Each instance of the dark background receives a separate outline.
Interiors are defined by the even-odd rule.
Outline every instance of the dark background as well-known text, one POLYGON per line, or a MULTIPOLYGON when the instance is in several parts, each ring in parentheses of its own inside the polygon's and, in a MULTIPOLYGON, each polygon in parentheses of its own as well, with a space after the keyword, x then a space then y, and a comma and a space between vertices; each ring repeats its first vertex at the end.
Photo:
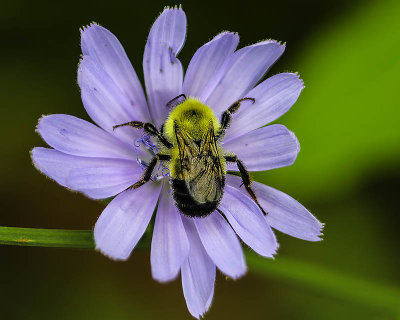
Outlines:
MULTIPOLYGON (((276 260, 264 260, 265 270, 257 274, 250 264, 248 275, 237 281, 226 281, 220 274, 217 279, 214 301, 207 319, 399 319, 400 307, 377 306, 365 299, 356 299, 362 290, 351 281, 361 279, 371 291, 379 287, 383 296, 394 297, 400 289, 390 290, 375 284, 400 288, 399 226, 400 142, 400 80, 400 2, 394 0, 372 1, 304 1, 291 0, 254 2, 212 1, 182 2, 188 21, 187 41, 179 57, 185 67, 197 48, 222 30, 239 31, 242 46, 268 38, 287 42, 286 52, 270 72, 298 71, 305 82, 306 88, 290 112, 277 121, 296 133, 303 150, 293 166, 254 175, 256 179, 283 191, 297 199, 326 224, 324 241, 317 243, 307 242, 276 232, 281 245, 276 260), (287 261, 292 261, 292 270, 302 281, 297 281, 286 274, 287 261), (272 264, 277 268, 278 277, 267 267, 272 264), (320 289, 329 281, 335 289, 320 289), (306 283, 315 276, 313 285, 306 283)), ((64 113, 88 119, 82 105, 76 79, 77 64, 80 54, 80 27, 95 21, 109 29, 119 38, 141 80, 143 50, 150 26, 165 5, 176 4, 156 1, 0 1, 0 82, 1 132, 0 226, 75 229, 91 229, 105 205, 64 189, 40 174, 32 165, 28 152, 35 146, 46 146, 34 130, 41 114, 64 113)), ((151 279, 149 251, 135 251, 128 262, 116 263, 93 251, 83 250, 0 246, 0 319, 189 319, 179 280, 165 286, 151 279)))

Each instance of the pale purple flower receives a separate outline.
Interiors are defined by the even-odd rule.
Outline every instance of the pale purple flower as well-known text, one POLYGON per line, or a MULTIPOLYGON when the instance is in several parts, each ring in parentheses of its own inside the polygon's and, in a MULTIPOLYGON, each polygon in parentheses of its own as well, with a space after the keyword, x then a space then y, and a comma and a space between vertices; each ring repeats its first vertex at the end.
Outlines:
MULTIPOLYGON (((250 171, 260 171, 291 165, 299 152, 299 144, 294 134, 282 125, 262 126, 280 117, 294 104, 304 86, 297 74, 283 73, 275 75, 258 84, 258 82, 284 51, 285 46, 271 39, 236 50, 240 39, 236 33, 222 32, 195 52, 184 78, 182 65, 176 56, 184 44, 186 33, 186 17, 181 8, 166 8, 153 24, 145 48, 143 63, 147 100, 137 76, 121 44, 113 34, 101 26, 93 24, 82 30, 82 59, 79 65, 78 80, 85 109, 96 125, 69 115, 62 114, 45 116, 40 119, 37 130, 52 149, 38 147, 31 150, 34 163, 39 170, 63 186, 83 193, 92 199, 101 199, 115 196, 102 213, 94 228, 96 248, 104 254, 116 260, 127 259, 147 228, 157 203, 159 201, 151 247, 151 265, 153 278, 162 282, 171 281, 181 272, 183 291, 190 313, 198 318, 208 310, 213 297, 216 268, 229 277, 236 279, 246 273, 246 265, 239 238, 257 253, 265 257, 273 257, 279 246, 271 227, 298 238, 311 241, 320 241, 322 225, 308 210, 288 195, 259 183, 253 182, 260 204, 269 215, 265 216, 241 186, 240 177, 228 175, 223 197, 219 207, 225 217, 216 212, 203 219, 189 218, 180 214, 173 201, 170 190, 168 169, 157 166, 152 180, 136 190, 126 190, 140 178, 147 162, 158 149, 150 137, 130 127, 123 127, 114 131, 112 126, 134 120, 153 123, 158 127, 164 122, 169 111, 165 103, 181 94, 196 97, 213 109, 218 116, 235 101, 245 96, 255 98, 255 103, 244 102, 238 112, 233 115, 233 121, 222 143, 224 149, 236 153, 250 171)), ((230 164, 227 169, 237 171, 236 165, 230 164)))

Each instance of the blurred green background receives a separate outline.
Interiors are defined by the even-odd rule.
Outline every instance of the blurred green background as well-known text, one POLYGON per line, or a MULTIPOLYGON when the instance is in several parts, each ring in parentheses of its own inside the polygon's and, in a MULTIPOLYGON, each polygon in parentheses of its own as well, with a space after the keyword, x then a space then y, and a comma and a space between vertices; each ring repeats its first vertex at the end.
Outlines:
MULTIPOLYGON (((306 88, 290 112, 278 120, 296 133, 303 148, 293 166, 254 175, 256 179, 283 191, 297 199, 326 224, 324 241, 317 243, 306 242, 276 232, 281 245, 276 260, 264 260, 251 257, 248 275, 237 281, 226 281, 220 274, 217 279, 214 301, 207 319, 400 319, 400 297, 399 212, 398 205, 400 178, 400 2, 396 0, 369 1, 325 0, 248 2, 216 1, 181 2, 188 18, 188 38, 179 58, 186 67, 196 49, 222 30, 239 31, 242 47, 268 37, 288 43, 286 52, 270 72, 298 71, 305 82, 306 88)), ((157 1, 27 1, 2 1, 0 5, 0 78, 1 134, 0 225, 42 228, 91 229, 105 205, 64 189, 40 174, 31 163, 28 151, 35 146, 46 146, 34 131, 38 119, 42 114, 65 113, 88 119, 83 109, 76 80, 77 63, 80 55, 79 28, 95 20, 112 31, 122 42, 138 74, 142 78, 142 54, 150 26, 164 6, 177 4, 157 1)), ((90 250, 0 246, 0 319, 189 319, 179 280, 166 285, 151 280, 149 251, 135 251, 128 262, 116 263, 90 250)))

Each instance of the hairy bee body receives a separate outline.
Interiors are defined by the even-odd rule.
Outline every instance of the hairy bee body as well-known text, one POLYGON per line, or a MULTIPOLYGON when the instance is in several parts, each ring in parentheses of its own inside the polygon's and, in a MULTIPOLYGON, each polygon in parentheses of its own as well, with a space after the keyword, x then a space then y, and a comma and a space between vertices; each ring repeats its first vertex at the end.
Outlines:
POLYGON ((225 185, 226 167, 226 161, 236 163, 239 172, 244 186, 248 194, 254 201, 263 213, 267 214, 258 202, 256 194, 252 188, 250 176, 243 163, 234 153, 225 153, 218 142, 231 122, 233 113, 237 111, 243 101, 250 101, 255 102, 254 98, 248 97, 240 98, 221 114, 221 122, 216 118, 212 110, 198 100, 181 94, 166 104, 170 107, 172 103, 183 97, 184 101, 176 105, 161 128, 161 132, 152 124, 134 120, 129 122, 113 126, 114 131, 118 127, 129 126, 136 128, 141 128, 148 134, 157 139, 157 148, 151 144, 145 144, 156 152, 154 156, 146 166, 142 178, 128 189, 136 189, 151 180, 152 173, 159 160, 169 169, 175 203, 182 214, 192 217, 204 217, 216 210, 222 213, 218 207, 223 195, 225 185))
POLYGON ((170 160, 164 162, 168 167, 172 181, 173 196, 177 206, 181 213, 193 217, 203 217, 213 212, 218 206, 222 197, 225 184, 226 164, 222 149, 216 138, 220 129, 220 123, 210 108, 194 98, 188 98, 173 109, 163 126, 162 133, 171 144, 173 148, 165 148, 160 144, 160 152, 170 156, 170 160))

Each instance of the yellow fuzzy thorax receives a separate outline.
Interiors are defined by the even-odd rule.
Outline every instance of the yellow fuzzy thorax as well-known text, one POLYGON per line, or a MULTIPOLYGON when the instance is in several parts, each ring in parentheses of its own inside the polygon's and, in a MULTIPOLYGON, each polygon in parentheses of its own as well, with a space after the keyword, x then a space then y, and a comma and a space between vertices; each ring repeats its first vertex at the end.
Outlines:
POLYGON ((174 108, 170 113, 164 125, 164 131, 166 138, 174 144, 176 143, 176 139, 174 129, 174 124, 176 123, 178 127, 189 135, 194 141, 202 138, 205 131, 207 131, 211 122, 213 123, 214 133, 216 134, 220 127, 219 121, 214 114, 211 108, 202 103, 197 99, 190 97, 174 108))
MULTIPOLYGON (((166 138, 172 143, 174 147, 170 149, 159 149, 163 152, 170 155, 172 159, 169 164, 169 168, 170 176, 173 178, 183 179, 182 172, 180 168, 180 155, 176 137, 175 125, 179 128, 180 132, 184 132, 187 137, 194 141, 203 139, 205 134, 209 131, 211 122, 216 136, 220 128, 220 123, 211 108, 202 103, 197 99, 190 97, 183 102, 175 107, 170 113, 164 125, 163 131, 166 138)), ((222 148, 218 144, 217 148, 221 166, 223 172, 226 173, 226 166, 222 148)))

